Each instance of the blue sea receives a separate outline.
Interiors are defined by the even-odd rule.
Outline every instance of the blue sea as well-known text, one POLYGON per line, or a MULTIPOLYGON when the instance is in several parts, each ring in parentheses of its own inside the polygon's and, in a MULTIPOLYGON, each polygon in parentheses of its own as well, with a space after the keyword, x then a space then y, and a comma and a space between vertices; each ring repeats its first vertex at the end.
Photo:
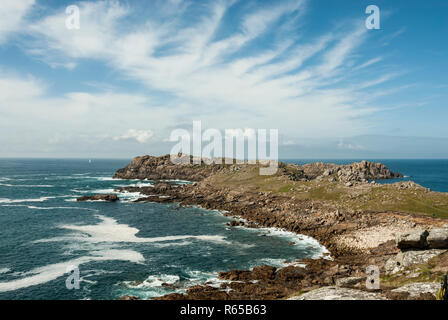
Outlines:
POLYGON ((313 239, 274 229, 260 229, 230 228, 225 224, 232 219, 219 212, 194 207, 182 208, 175 204, 131 203, 142 195, 135 193, 119 193, 120 201, 116 203, 96 202, 76 202, 76 198, 84 195, 110 193, 117 187, 133 185, 151 185, 152 181, 116 180, 111 178, 116 170, 125 166, 131 160, 43 160, 1 159, 0 164, 0 299, 117 299, 126 295, 149 298, 175 292, 184 292, 190 286, 207 282, 218 287, 217 272, 234 269, 246 269, 265 264, 280 266, 287 260, 321 256, 325 250, 313 239))

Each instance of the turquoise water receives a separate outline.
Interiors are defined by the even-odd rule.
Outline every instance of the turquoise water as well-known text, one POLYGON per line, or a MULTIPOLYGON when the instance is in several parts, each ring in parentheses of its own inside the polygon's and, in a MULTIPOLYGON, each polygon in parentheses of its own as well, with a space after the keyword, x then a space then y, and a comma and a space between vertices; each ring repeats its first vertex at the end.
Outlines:
POLYGON ((119 186, 139 184, 150 185, 151 181, 114 180, 110 178, 117 169, 126 165, 129 160, 95 160, 90 163, 86 160, 17 160, 5 159, 0 161, 0 299, 116 299, 124 295, 132 295, 148 298, 174 292, 183 292, 188 286, 212 281, 213 285, 218 285, 217 272, 236 268, 245 269, 264 264, 281 265, 286 260, 318 256, 322 253, 322 249, 314 240, 278 230, 230 228, 225 225, 231 219, 218 212, 192 207, 183 209, 174 204, 132 203, 140 194, 119 194, 122 201, 116 203, 94 202, 76 203, 75 198, 86 194, 107 193, 119 186), (80 275, 80 288, 71 290, 66 288, 67 270, 68 266, 78 266, 80 275), (173 288, 165 287, 163 283, 173 284, 173 288))

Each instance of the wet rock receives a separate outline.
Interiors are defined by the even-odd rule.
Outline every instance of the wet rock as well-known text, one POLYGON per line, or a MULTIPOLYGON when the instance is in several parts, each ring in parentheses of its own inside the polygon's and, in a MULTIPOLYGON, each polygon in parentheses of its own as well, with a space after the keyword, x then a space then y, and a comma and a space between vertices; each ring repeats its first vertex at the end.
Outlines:
POLYGON ((133 296, 124 296, 122 297, 118 300, 123 300, 127 301, 134 300, 141 300, 137 297, 133 296))
POLYGON ((291 297, 287 300, 388 300, 384 296, 378 293, 370 292, 355 289, 336 287, 333 286, 329 287, 324 287, 314 290, 310 291, 299 296, 291 297))
POLYGON ((427 239, 429 232, 426 230, 416 230, 418 231, 406 232, 408 233, 403 233, 397 236, 396 241, 397 247, 403 250, 404 249, 423 249, 427 247, 428 246, 427 239))
POLYGON ((245 225, 244 221, 237 221, 233 220, 235 221, 231 221, 227 223, 228 226, 233 227, 239 226, 243 226, 245 225))
POLYGON ((114 194, 107 194, 103 195, 87 196, 85 196, 78 198, 77 199, 78 202, 87 201, 101 201, 114 202, 119 200, 118 196, 114 194))

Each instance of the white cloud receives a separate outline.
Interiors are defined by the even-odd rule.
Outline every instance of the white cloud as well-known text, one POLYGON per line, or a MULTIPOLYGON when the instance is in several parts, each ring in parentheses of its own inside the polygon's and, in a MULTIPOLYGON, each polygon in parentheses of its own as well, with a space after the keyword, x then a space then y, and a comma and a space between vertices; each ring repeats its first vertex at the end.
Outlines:
POLYGON ((145 143, 149 141, 154 135, 152 131, 150 130, 141 130, 129 129, 126 133, 120 136, 114 138, 114 140, 121 140, 134 139, 140 143, 145 143))
POLYGON ((26 22, 24 20, 25 15, 28 13, 35 2, 35 0, 1 0, 0 19, 0 44, 4 43, 7 39, 10 34, 25 29, 26 22))
POLYGON ((24 98, 17 94, 18 90, 2 90, 11 95, 8 99, 10 108, 1 110, 15 124, 26 117, 40 125, 43 133, 50 128, 59 132, 58 142, 65 136, 88 135, 99 137, 115 137, 115 141, 135 140, 141 143, 154 140, 156 136, 167 137, 167 128, 201 119, 206 128, 278 128, 283 136, 321 138, 361 134, 370 130, 366 117, 379 109, 369 107, 370 97, 375 97, 374 93, 364 94, 363 89, 388 81, 391 76, 373 77, 366 83, 351 77, 353 70, 359 70, 380 62, 380 58, 359 62, 355 53, 368 36, 363 25, 333 30, 306 41, 292 37, 280 27, 289 20, 284 18, 289 14, 304 15, 305 1, 275 1, 260 9, 256 6, 244 6, 244 11, 234 26, 226 25, 227 33, 218 36, 218 32, 224 25, 224 19, 236 1, 215 1, 201 5, 205 12, 192 22, 182 15, 188 8, 188 2, 174 0, 165 4, 160 17, 151 14, 142 21, 130 23, 129 18, 136 14, 132 6, 116 1, 79 2, 81 20, 81 30, 69 30, 65 28, 65 14, 64 10, 29 24, 29 34, 34 41, 26 43, 28 52, 56 68, 74 69, 86 59, 93 59, 106 64, 118 74, 139 82, 149 88, 148 96, 131 92, 102 91, 97 93, 72 92, 61 97, 46 98, 45 85, 31 78, 20 81, 6 76, 1 81, 8 81, 7 87, 20 86, 26 93, 24 98), (278 30, 275 39, 257 45, 257 50, 244 51, 256 41, 273 30, 278 30), (167 94, 163 100, 151 93, 160 91, 167 94), (150 127, 152 131, 131 129, 150 127))

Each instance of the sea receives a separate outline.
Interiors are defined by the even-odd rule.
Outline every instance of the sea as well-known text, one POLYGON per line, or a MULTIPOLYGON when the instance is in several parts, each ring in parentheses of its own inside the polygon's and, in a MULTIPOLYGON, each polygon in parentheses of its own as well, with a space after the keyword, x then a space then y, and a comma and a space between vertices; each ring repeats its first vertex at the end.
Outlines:
MULTIPOLYGON (((228 227, 227 223, 232 219, 219 211, 207 210, 197 207, 181 207, 176 204, 132 203, 143 195, 137 193, 118 193, 120 201, 115 203, 101 202, 77 202, 76 198, 85 195, 113 193, 115 188, 125 186, 151 186, 154 182, 146 180, 118 180, 112 178, 114 172, 128 164, 131 160, 81 159, 0 159, 0 300, 21 299, 82 300, 86 299, 101 300, 119 299, 124 296, 135 296, 142 299, 148 299, 176 292, 183 293, 190 286, 206 283, 218 287, 224 280, 218 280, 218 272, 235 269, 248 269, 261 265, 285 266, 301 258, 319 258, 327 251, 317 241, 309 237, 273 228, 248 229, 241 227, 228 227)), ((385 164, 392 170, 406 175, 401 180, 412 180, 435 191, 448 192, 448 160, 376 160, 385 164)), ((288 159, 284 162, 301 164, 318 161, 346 164, 359 160, 336 160, 320 159, 312 160, 288 159)), ((182 184, 191 182, 178 180, 171 183, 182 184)))

